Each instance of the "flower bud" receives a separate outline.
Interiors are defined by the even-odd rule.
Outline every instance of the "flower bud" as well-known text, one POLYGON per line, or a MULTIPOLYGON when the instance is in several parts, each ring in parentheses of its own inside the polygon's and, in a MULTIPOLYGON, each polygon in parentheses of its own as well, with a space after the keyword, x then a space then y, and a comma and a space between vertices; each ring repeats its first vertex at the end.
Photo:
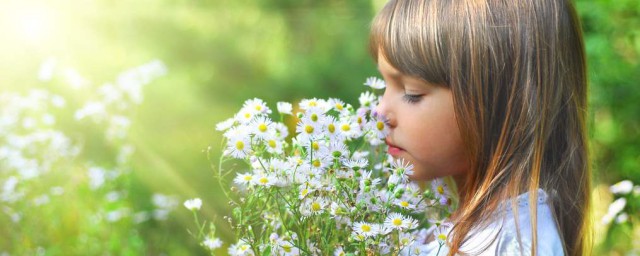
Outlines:
POLYGON ((394 183, 389 183, 388 185, 388 189, 389 191, 393 191, 396 187, 396 184, 394 183))

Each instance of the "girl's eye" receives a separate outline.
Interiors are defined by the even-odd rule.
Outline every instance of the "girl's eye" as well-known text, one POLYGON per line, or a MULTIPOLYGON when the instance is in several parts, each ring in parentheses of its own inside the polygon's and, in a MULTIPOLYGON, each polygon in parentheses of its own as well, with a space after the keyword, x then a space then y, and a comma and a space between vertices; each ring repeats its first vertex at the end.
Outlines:
POLYGON ((412 104, 417 103, 422 99, 422 95, 417 95, 405 94, 403 97, 404 100, 408 103, 412 104))

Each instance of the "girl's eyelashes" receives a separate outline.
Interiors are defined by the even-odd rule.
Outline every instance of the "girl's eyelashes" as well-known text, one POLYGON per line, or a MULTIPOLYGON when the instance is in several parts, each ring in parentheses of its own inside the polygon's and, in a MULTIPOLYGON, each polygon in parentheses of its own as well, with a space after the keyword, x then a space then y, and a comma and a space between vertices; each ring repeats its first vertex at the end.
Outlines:
POLYGON ((422 99, 422 95, 416 95, 408 94, 404 94, 403 99, 408 103, 413 104, 417 103, 422 99))

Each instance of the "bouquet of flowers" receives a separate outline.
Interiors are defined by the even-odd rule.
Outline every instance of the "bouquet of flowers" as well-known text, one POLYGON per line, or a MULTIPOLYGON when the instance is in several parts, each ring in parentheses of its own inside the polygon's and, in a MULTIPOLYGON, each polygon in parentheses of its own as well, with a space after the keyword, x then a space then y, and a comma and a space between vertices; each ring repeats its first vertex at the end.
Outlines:
MULTIPOLYGON (((375 108, 380 98, 372 92, 385 87, 384 81, 373 77, 363 83, 372 89, 361 94, 358 109, 338 99, 305 99, 299 102, 297 112, 293 112, 293 105, 285 102, 277 102, 280 121, 270 120, 271 110, 261 99, 249 99, 235 116, 218 124, 216 129, 224 132, 224 149, 216 174, 222 184, 227 176, 235 174, 230 192, 224 191, 234 208, 231 217, 225 217, 235 231, 238 241, 227 248, 230 255, 329 255, 412 254, 412 248, 425 240, 426 227, 436 224, 450 213, 451 201, 447 187, 442 180, 434 180, 430 189, 422 188, 408 179, 413 172, 413 165, 401 159, 393 159, 387 155, 384 141, 389 129, 383 116, 376 114, 375 108), (294 136, 289 136, 289 131, 284 122, 285 118, 293 118, 297 123, 294 136), (224 170, 230 161, 236 164, 240 161, 246 169, 234 172, 224 170)), ((205 235, 203 226, 198 223, 200 230, 198 237, 206 248, 213 249, 221 246, 220 240, 215 238, 214 227, 205 235)), ((185 202, 185 206, 195 212, 201 205, 199 198, 185 202)), ((435 235, 443 244, 446 237, 435 235)))

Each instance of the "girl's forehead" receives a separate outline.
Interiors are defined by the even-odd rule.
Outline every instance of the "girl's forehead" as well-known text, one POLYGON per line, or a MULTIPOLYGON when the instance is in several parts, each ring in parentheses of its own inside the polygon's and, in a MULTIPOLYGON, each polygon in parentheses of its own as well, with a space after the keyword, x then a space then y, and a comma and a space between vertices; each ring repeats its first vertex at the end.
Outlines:
POLYGON ((402 73, 390 64, 382 54, 378 54, 378 62, 377 60, 378 66, 378 70, 382 73, 391 77, 399 77, 403 74, 402 73))

